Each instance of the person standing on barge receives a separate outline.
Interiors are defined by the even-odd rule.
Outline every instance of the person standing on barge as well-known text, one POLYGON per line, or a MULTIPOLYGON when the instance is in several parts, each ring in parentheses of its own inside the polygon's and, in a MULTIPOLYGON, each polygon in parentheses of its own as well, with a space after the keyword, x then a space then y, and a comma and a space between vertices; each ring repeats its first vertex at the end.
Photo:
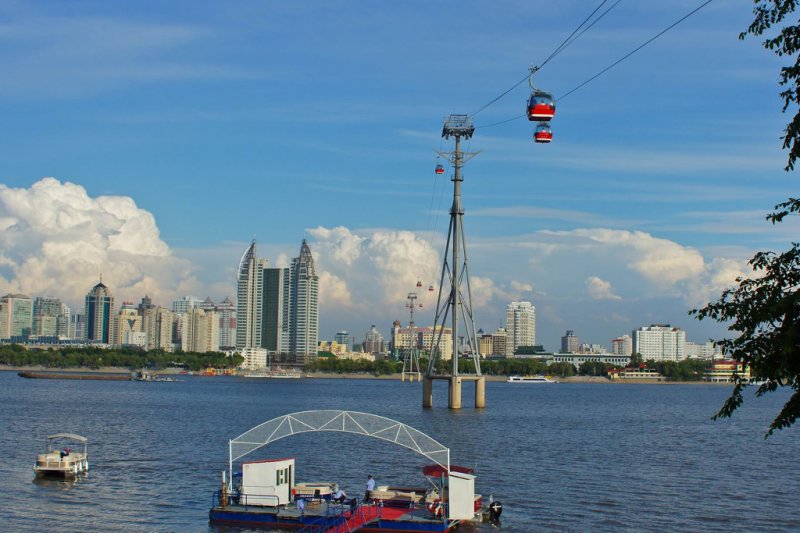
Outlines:
POLYGON ((375 489, 375 481, 371 475, 368 475, 368 478, 366 484, 366 490, 365 494, 364 501, 367 502, 370 500, 372 491, 376 490, 375 489))

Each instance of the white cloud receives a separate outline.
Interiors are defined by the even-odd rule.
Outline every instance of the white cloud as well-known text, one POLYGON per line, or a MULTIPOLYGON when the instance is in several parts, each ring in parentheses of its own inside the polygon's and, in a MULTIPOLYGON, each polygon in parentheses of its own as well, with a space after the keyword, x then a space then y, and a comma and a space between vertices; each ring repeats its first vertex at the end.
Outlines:
POLYGON ((80 307, 85 295, 101 275, 118 300, 126 299, 135 300, 147 294, 165 306, 178 294, 188 294, 197 288, 191 264, 173 256, 167 244, 162 241, 153 214, 137 207, 132 198, 117 196, 90 197, 84 187, 52 178, 44 178, 28 188, 10 188, 0 183, 0 220, 5 229, 0 234, 0 291, 18 291, 34 295, 53 295, 80 307))
POLYGON ((326 308, 351 311, 352 307, 352 296, 349 288, 346 282, 337 276, 326 271, 319 272, 319 303, 321 307, 326 308))
POLYGON ((510 284, 512 290, 519 292, 532 292, 534 288, 532 284, 523 282, 515 281, 517 280, 512 280, 510 284))
POLYGON ((426 289, 432 285, 437 288, 438 255, 429 242, 410 231, 372 230, 356 233, 345 227, 328 228, 319 227, 308 230, 314 240, 310 244, 320 278, 321 304, 321 315, 324 320, 348 319, 337 314, 337 309, 350 307, 357 316, 371 317, 372 323, 381 322, 374 319, 375 315, 400 317, 408 292, 417 291, 426 307, 433 308, 436 291, 430 292, 426 289), (323 283, 333 283, 333 287, 323 287, 323 283), (419 289, 415 286, 418 281, 424 286, 419 289))
POLYGON ((591 276, 585 280, 587 292, 592 299, 597 300, 621 300, 621 297, 615 294, 612 289, 611 283, 596 276, 591 276))
POLYGON ((674 288, 678 283, 696 279, 706 273, 707 266, 701 253, 697 250, 666 239, 655 237, 645 232, 597 228, 593 229, 581 229, 564 232, 551 232, 555 235, 580 240, 579 246, 595 253, 603 251, 614 256, 606 258, 604 262, 615 259, 627 268, 636 272, 657 288, 664 290, 674 288))

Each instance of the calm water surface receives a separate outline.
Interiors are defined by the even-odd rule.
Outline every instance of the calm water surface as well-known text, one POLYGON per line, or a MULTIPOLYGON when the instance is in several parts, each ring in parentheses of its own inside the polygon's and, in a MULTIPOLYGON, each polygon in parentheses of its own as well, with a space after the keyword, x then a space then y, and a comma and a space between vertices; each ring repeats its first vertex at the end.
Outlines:
MULTIPOLYGON (((383 415, 411 425, 450 447, 452 462, 476 468, 477 491, 504 502, 501 531, 800 531, 799 481, 796 474, 800 449, 800 426, 763 440, 766 427, 788 394, 748 401, 732 420, 717 422, 708 420, 730 392, 726 385, 629 385, 581 384, 529 385, 487 383, 487 409, 448 411, 446 383, 435 383, 435 409, 421 409, 421 385, 379 380, 308 380, 286 381, 191 377, 180 383, 24 380, 12 372, 0 372, 0 442, 4 456, 0 468, 4 490, 0 531, 217 531, 208 525, 207 514, 222 470, 227 468, 227 442, 261 422, 289 413, 314 409, 346 409, 383 415), (32 465, 48 434, 64 431, 88 436, 91 472, 75 483, 33 480, 32 465)), ((381 484, 426 485, 420 470, 427 462, 409 450, 379 440, 337 433, 318 433, 289 437, 254 452, 252 458, 296 456, 298 480, 324 480, 341 482, 352 495, 361 493, 368 472, 381 484)), ((464 406, 472 405, 471 388, 464 386, 464 406)), ((497 529, 484 524, 479 531, 497 529)))

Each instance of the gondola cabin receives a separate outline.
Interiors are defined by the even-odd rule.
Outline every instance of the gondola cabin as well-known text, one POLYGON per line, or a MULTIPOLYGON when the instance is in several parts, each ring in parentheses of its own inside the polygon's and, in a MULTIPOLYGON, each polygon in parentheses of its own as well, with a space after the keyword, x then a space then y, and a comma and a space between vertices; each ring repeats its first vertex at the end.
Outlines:
POLYGON ((537 126, 534 132, 533 138, 536 143, 551 143, 553 135, 552 130, 549 123, 545 122, 540 122, 537 126))
POLYGON ((551 94, 537 90, 532 94, 528 103, 528 108, 527 113, 530 121, 549 121, 555 116, 555 104, 551 94))
POLYGON ((435 173, 438 175, 440 175, 444 173, 444 168, 442 164, 437 164, 435 168, 435 173))

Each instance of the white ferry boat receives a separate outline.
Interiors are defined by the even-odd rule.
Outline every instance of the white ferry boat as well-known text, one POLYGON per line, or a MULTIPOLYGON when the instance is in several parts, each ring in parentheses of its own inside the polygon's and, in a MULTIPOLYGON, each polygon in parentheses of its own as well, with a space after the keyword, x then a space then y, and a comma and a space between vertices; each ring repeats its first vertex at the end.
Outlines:
POLYGON ((281 379, 299 379, 304 377, 301 371, 293 370, 284 370, 279 368, 273 369, 272 370, 268 369, 260 371, 255 371, 243 374, 244 378, 258 378, 281 379))
POLYGON ((507 381, 509 383, 531 383, 535 384, 546 383, 559 383, 556 381, 548 378, 544 376, 510 376, 507 381))

